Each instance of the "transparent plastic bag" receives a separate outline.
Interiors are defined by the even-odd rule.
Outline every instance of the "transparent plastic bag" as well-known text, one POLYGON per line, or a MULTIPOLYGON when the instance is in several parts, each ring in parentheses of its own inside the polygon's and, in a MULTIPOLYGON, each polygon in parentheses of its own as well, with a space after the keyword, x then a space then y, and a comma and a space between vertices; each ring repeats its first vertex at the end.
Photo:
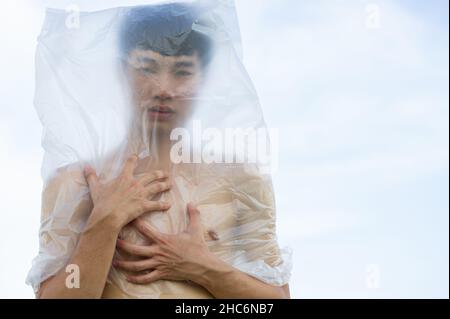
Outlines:
MULTIPOLYGON (((76 24, 72 23, 64 10, 48 9, 36 52, 37 81, 35 104, 44 128, 43 143, 45 153, 42 169, 44 182, 39 254, 34 260, 27 281, 37 291, 43 281, 54 275, 68 263, 92 209, 92 202, 82 170, 87 163, 95 168, 103 183, 118 177, 126 159, 136 153, 139 157, 139 164, 134 174, 138 175, 152 170, 161 169, 169 171, 172 188, 156 198, 173 204, 168 212, 153 212, 143 215, 144 219, 164 233, 176 234, 185 230, 188 223, 186 204, 193 201, 199 209, 208 247, 213 253, 240 270, 267 283, 282 286, 289 281, 291 265, 290 248, 280 249, 277 242, 274 194, 268 165, 258 155, 261 150, 270 151, 267 140, 268 134, 256 93, 242 63, 240 36, 234 4, 232 0, 180 1, 134 7, 114 8, 96 12, 80 12, 76 24)), ((162 280, 146 285, 135 285, 126 281, 126 273, 111 266, 103 297, 134 298, 212 298, 206 289, 188 282, 162 280)), ((133 226, 126 226, 120 234, 124 240, 141 244, 149 244, 133 226)))

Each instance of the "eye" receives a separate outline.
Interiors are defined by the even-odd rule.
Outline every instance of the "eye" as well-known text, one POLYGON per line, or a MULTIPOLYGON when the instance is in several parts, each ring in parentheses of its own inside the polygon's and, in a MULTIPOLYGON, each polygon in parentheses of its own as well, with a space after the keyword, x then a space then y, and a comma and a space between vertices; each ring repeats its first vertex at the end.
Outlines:
POLYGON ((191 72, 187 71, 178 71, 174 74, 176 74, 176 76, 185 77, 192 76, 193 74, 191 72))
POLYGON ((156 71, 152 68, 146 67, 142 67, 138 69, 141 73, 148 74, 156 74, 156 71))

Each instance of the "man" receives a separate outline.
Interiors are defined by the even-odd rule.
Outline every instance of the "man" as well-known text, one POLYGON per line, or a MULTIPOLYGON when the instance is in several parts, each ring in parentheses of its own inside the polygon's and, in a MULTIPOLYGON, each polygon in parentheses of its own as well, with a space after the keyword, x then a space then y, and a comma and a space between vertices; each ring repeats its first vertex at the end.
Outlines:
MULTIPOLYGON (((137 119, 142 119, 142 126, 137 129, 145 135, 142 141, 130 139, 130 148, 137 152, 145 146, 154 157, 144 159, 134 156, 128 159, 119 177, 106 184, 101 182, 95 171, 88 166, 83 172, 61 170, 60 174, 47 186, 43 194, 43 212, 53 213, 59 190, 67 188, 77 196, 76 187, 89 189, 90 198, 79 202, 74 208, 73 216, 86 216, 86 226, 78 237, 70 259, 66 264, 78 265, 80 272, 80 288, 70 290, 66 285, 67 274, 64 268, 43 282, 37 294, 38 298, 117 298, 131 296, 123 284, 123 276, 118 275, 114 283, 106 282, 112 265, 114 271, 122 270, 127 272, 126 280, 135 287, 143 286, 166 292, 165 298, 289 298, 288 284, 282 287, 270 285, 234 268, 209 250, 207 241, 219 241, 218 235, 204 227, 198 207, 191 203, 187 205, 189 224, 185 230, 177 234, 169 234, 162 232, 143 219, 142 215, 170 211, 176 203, 156 199, 174 194, 172 176, 167 171, 170 167, 170 131, 184 124, 192 113, 194 106, 192 102, 206 78, 207 68, 211 58, 212 44, 208 38, 192 29, 198 14, 195 6, 180 4, 170 4, 150 7, 139 7, 129 10, 121 33, 121 46, 126 72, 130 79, 137 119), (127 226, 140 233, 148 239, 148 244, 125 241, 127 226), (116 248, 129 258, 114 258, 116 248)), ((236 224, 235 215, 231 211, 214 212, 223 217, 227 224, 215 225, 227 229, 236 224)), ((230 200, 230 195, 225 193, 231 186, 227 185, 223 189, 219 188, 216 193, 226 194, 214 200, 230 200)), ((257 185, 268 192, 270 188, 253 176, 257 185)), ((237 178, 248 178, 242 173, 237 173, 237 178)), ((52 244, 49 237, 47 244, 52 244)))

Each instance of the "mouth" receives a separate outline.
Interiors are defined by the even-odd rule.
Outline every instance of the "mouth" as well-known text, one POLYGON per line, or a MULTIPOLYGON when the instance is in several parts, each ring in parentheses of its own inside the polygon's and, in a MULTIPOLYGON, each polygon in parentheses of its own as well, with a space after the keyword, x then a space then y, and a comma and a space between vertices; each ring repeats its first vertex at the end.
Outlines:
POLYGON ((175 115, 176 112, 174 110, 167 106, 156 106, 149 109, 149 115, 151 119, 160 120, 167 120, 171 118, 175 115))

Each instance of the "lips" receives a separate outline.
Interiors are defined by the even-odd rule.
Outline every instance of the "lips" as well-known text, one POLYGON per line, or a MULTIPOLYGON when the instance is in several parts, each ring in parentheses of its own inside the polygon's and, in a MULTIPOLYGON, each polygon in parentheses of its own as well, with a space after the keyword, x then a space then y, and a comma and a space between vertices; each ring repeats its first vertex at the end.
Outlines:
POLYGON ((156 106, 151 108, 150 107, 150 112, 161 113, 168 113, 173 114, 175 113, 170 107, 166 106, 156 106))
POLYGON ((152 120, 167 120, 174 116, 175 112, 174 110, 167 106, 156 106, 149 109, 149 115, 152 120))

